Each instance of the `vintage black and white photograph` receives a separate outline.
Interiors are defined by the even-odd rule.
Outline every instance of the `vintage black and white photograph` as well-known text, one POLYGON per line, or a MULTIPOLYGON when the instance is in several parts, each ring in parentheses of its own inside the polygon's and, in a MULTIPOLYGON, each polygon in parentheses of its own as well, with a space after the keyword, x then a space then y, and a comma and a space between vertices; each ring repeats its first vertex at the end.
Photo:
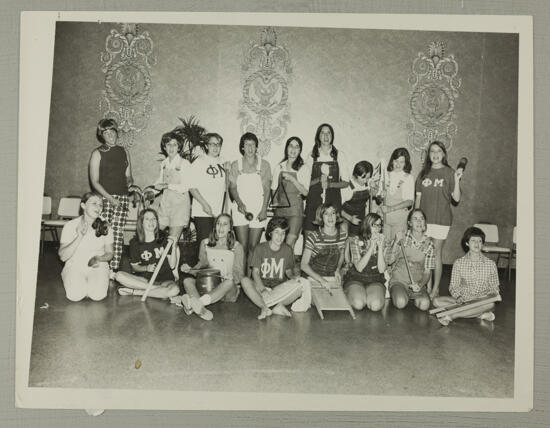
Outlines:
MULTIPOLYGON (((138 14, 55 20, 42 85, 47 111, 19 128, 42 126, 45 138, 26 147, 40 146, 44 165, 31 171, 33 153, 20 152, 20 177, 32 173, 37 184, 27 211, 28 252, 20 255, 37 269, 22 286, 29 318, 17 326, 29 329, 24 389, 41 394, 66 391, 68 404, 82 391, 148 393, 247 393, 243 401, 269 393, 272 401, 283 395, 298 409, 303 398, 336 397, 344 403, 366 397, 388 398, 387 407, 399 411, 401 398, 441 398, 448 409, 455 399, 466 399, 472 409, 492 398, 504 406, 518 397, 518 359, 532 356, 532 350, 517 344, 521 325, 532 337, 532 264, 520 264, 519 237, 532 244, 532 178, 521 183, 521 174, 532 175, 532 128, 522 128, 520 117, 522 103, 521 78, 531 80, 531 64, 521 67, 520 26, 505 27, 497 20, 465 30, 450 17, 432 17, 440 23, 424 28, 402 18, 403 25, 366 25, 334 15, 285 18, 231 14, 169 22, 138 14)), ((142 399, 136 408, 165 408, 142 399)), ((205 408, 188 398, 180 408, 205 408)), ((242 401, 235 407, 256 408, 242 401)))

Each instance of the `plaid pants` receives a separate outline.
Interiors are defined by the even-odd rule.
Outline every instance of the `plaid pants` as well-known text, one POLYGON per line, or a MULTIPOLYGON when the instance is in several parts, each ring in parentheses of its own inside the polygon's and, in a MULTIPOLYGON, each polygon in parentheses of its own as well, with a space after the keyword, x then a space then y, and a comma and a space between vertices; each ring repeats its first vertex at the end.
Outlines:
POLYGON ((103 207, 102 218, 107 221, 112 229, 114 241, 113 246, 114 255, 112 260, 110 262, 110 268, 114 271, 118 270, 120 262, 122 257, 124 236, 123 235, 124 228, 127 219, 129 208, 129 197, 126 195, 112 195, 113 197, 121 202, 118 207, 114 207, 107 199, 103 198, 103 207))

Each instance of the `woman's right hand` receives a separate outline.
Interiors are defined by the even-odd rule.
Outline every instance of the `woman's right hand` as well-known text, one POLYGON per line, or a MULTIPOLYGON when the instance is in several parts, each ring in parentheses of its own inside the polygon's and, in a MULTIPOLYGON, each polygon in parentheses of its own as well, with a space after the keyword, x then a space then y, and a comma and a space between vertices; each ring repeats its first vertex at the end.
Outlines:
POLYGON ((192 269, 191 266, 186 263, 184 263, 183 265, 182 263, 180 270, 185 273, 187 273, 192 269))
POLYGON ((246 215, 247 211, 246 206, 242 203, 238 203, 237 208, 238 206, 238 211, 240 212, 244 215, 246 215))
POLYGON ((404 235, 402 231, 398 231, 396 234, 394 244, 398 244, 404 239, 404 235))
POLYGON ((214 217, 214 215, 211 207, 206 201, 202 206, 203 210, 208 216, 213 217, 214 217))
POLYGON ((115 208, 117 208, 121 203, 119 199, 112 197, 114 196, 110 196, 108 199, 110 204, 115 208))
POLYGON ((149 272, 154 272, 156 268, 157 263, 153 263, 148 265, 147 264, 146 271, 149 272))
POLYGON ((352 215, 351 218, 350 222, 354 225, 356 225, 356 226, 360 224, 361 222, 361 221, 358 217, 357 215, 352 215))

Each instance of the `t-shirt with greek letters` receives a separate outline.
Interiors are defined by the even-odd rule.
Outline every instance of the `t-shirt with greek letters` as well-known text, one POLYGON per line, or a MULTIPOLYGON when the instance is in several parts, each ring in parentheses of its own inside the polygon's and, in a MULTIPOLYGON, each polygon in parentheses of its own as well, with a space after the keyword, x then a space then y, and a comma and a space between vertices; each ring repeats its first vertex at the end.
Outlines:
MULTIPOLYGON (((166 239, 162 240, 159 244, 156 240, 151 242, 139 242, 137 236, 131 239, 129 245, 130 263, 145 266, 156 263, 160 260, 162 254, 167 243, 166 239)), ((155 281, 160 282, 171 280, 175 280, 168 261, 169 253, 165 259, 155 281)), ((138 274, 148 279, 152 276, 153 272, 139 272, 138 274)))
POLYGON ((421 193, 420 206, 426 216, 426 223, 446 226, 450 226, 452 222, 451 201, 451 194, 455 186, 454 171, 451 167, 445 166, 438 169, 431 169, 422 179, 419 175, 416 181, 416 192, 421 193))
POLYGON ((256 245, 251 261, 251 266, 258 269, 264 286, 272 288, 287 280, 285 273, 288 269, 294 269, 295 264, 293 251, 288 244, 283 243, 278 251, 273 251, 267 241, 256 245))

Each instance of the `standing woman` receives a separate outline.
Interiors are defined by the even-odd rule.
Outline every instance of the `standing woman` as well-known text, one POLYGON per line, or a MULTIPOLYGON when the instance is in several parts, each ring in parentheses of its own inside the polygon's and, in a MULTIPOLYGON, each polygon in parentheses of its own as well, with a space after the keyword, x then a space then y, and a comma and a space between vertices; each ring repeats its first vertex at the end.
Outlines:
POLYGON ((62 230, 58 254, 65 265, 61 274, 67 298, 72 301, 79 301, 87 297, 96 301, 104 299, 107 295, 109 280, 109 269, 108 262, 113 258, 113 234, 107 223, 99 217, 103 209, 103 201, 101 195, 89 191, 82 198, 80 204, 82 215, 66 223, 62 230))
MULTIPOLYGON (((165 232, 159 229, 159 222, 157 214, 153 209, 149 208, 140 212, 136 224, 136 234, 131 240, 129 245, 130 263, 133 273, 119 271, 114 274, 114 279, 122 285, 118 290, 119 295, 143 295, 155 270, 169 239, 174 240, 173 236, 167 236, 165 232)), ((175 281, 173 271, 176 266, 177 254, 177 246, 173 245, 169 255, 164 260, 160 268, 153 286, 148 295, 155 298, 165 299, 178 295, 179 288, 175 281)))
POLYGON ((384 190, 384 201, 380 208, 381 215, 384 217, 384 232, 387 242, 391 242, 394 239, 397 232, 404 234, 407 230, 407 216, 414 203, 415 184, 413 176, 410 174, 412 167, 410 160, 410 154, 406 148, 398 148, 393 151, 387 167, 388 175, 384 190))
POLYGON ((116 121, 112 119, 101 119, 98 124, 96 132, 96 137, 102 145, 93 150, 89 163, 89 176, 92 188, 103 197, 103 211, 102 216, 110 225, 113 232, 114 240, 113 248, 114 254, 109 266, 113 271, 117 271, 121 260, 123 247, 123 232, 129 209, 129 189, 133 184, 133 180, 129 153, 124 147, 117 145, 118 135, 118 127, 116 121))
POLYGON ((321 124, 318 128, 315 137, 315 141, 311 156, 307 159, 310 165, 311 175, 310 185, 306 201, 305 214, 304 230, 309 231, 316 230, 317 226, 314 223, 317 208, 324 203, 333 203, 335 208, 339 213, 341 208, 341 194, 340 189, 348 186, 349 176, 348 164, 344 154, 333 145, 334 139, 334 130, 330 124, 321 124))
POLYGON ((162 193, 158 210, 159 226, 161 230, 169 226, 169 233, 177 242, 184 228, 189 226, 191 204, 190 201, 189 190, 191 179, 191 164, 179 154, 183 147, 183 142, 179 136, 173 132, 168 132, 162 136, 160 145, 161 151, 165 158, 161 163, 159 176, 155 183, 155 189, 162 193))
POLYGON ((307 196, 311 174, 308 166, 305 165, 301 155, 303 144, 300 138, 296 137, 291 137, 286 142, 283 160, 275 166, 273 174, 272 187, 272 191, 276 192, 279 187, 279 191, 274 194, 274 201, 279 202, 281 193, 280 189, 284 188, 290 206, 285 208, 274 208, 274 217, 282 217, 286 218, 289 227, 285 241, 293 250, 296 241, 301 231, 303 222, 303 197, 307 196))
POLYGON ((242 245, 235 240, 233 229, 232 218, 227 214, 220 214, 215 221, 215 225, 209 237, 201 241, 200 246, 198 263, 192 268, 184 263, 181 268, 184 273, 183 285, 186 293, 182 298, 184 307, 189 308, 203 320, 213 320, 213 313, 205 307, 222 299, 228 302, 235 302, 238 298, 243 272, 244 254, 242 245), (188 271, 205 268, 219 269, 222 282, 211 291, 200 296, 196 286, 196 279, 188 271))
POLYGON ((434 247, 431 239, 425 234, 426 228, 426 218, 421 209, 413 209, 408 216, 408 225, 409 229, 405 235, 399 232, 389 250, 387 261, 392 267, 389 283, 389 288, 392 301, 396 308, 401 309, 407 306, 410 299, 414 300, 415 306, 423 311, 429 310, 430 298, 427 291, 427 285, 435 266, 434 253, 434 247))
POLYGON ((431 299, 439 295, 439 286, 442 274, 442 252, 452 221, 451 201, 458 203, 461 197, 460 180, 463 174, 462 168, 455 171, 448 165, 446 148, 440 141, 434 141, 429 146, 423 168, 416 180, 416 208, 420 208, 425 214, 428 221, 426 235, 432 238, 435 248, 435 267, 433 284, 430 294, 431 299))
POLYGON ((267 213, 267 207, 269 200, 271 184, 271 171, 269 163, 258 156, 257 151, 259 142, 255 134, 247 132, 240 139, 239 148, 242 158, 232 162, 229 175, 229 189, 234 201, 232 208, 232 217, 237 239, 243 247, 245 252, 245 259, 254 247, 259 243, 262 231, 266 225, 267 213))
POLYGON ((341 285, 342 279, 342 267, 344 263, 344 251, 348 233, 337 226, 341 221, 339 214, 333 203, 328 202, 317 207, 315 224, 317 225, 317 230, 312 231, 306 235, 306 239, 301 261, 301 270, 311 279, 320 283, 324 288, 329 288, 332 282, 341 285))
POLYGON ((227 186, 227 178, 226 174, 227 166, 225 161, 220 155, 223 139, 218 133, 210 133, 205 135, 207 151, 204 155, 200 156, 191 164, 193 180, 193 186, 190 191, 193 197, 192 212, 197 233, 197 241, 200 243, 203 239, 208 238, 213 228, 215 218, 223 212, 226 212, 223 205, 228 203, 226 196, 227 186))
POLYGON ((379 311, 384 307, 386 290, 384 273, 386 269, 386 263, 384 258, 385 244, 385 239, 382 233, 382 219, 378 214, 369 213, 362 222, 359 236, 350 236, 349 238, 352 265, 346 275, 344 282, 344 290, 351 306, 357 310, 362 310, 366 305, 370 311, 379 311))
POLYGON ((342 216, 346 221, 344 223, 350 236, 355 236, 359 235, 362 223, 366 215, 367 205, 370 199, 370 191, 368 186, 368 182, 372 176, 373 171, 373 167, 371 163, 367 161, 360 161, 354 167, 349 187, 342 189, 342 199, 345 201, 342 208, 342 216))

